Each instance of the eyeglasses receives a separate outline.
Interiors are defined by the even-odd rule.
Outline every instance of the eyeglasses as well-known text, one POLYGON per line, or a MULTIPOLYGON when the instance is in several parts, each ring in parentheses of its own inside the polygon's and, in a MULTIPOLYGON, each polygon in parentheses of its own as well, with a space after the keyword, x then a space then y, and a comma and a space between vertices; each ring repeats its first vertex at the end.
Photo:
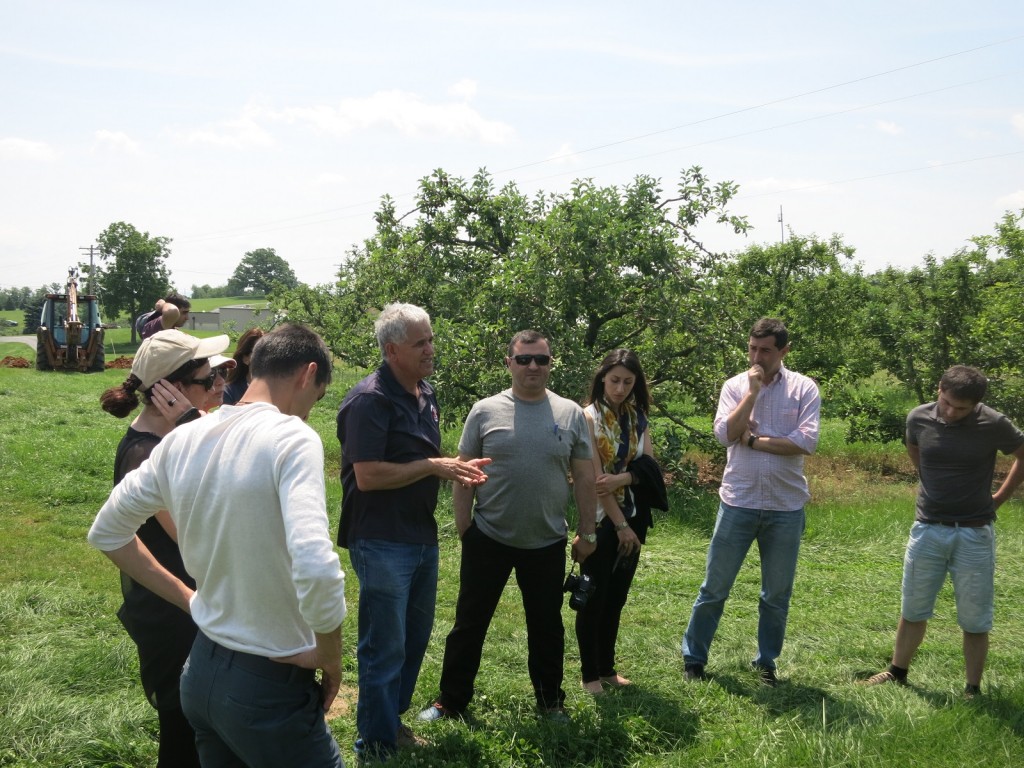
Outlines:
POLYGON ((199 385, 203 386, 204 390, 209 391, 213 388, 218 374, 216 370, 213 370, 208 376, 201 379, 191 379, 187 382, 192 385, 199 385))
POLYGON ((228 376, 228 369, 221 367, 217 367, 213 369, 213 373, 223 379, 226 380, 228 376))
POLYGON ((513 360, 520 366, 527 366, 532 362, 536 362, 539 367, 547 366, 551 361, 551 356, 544 354, 520 354, 513 356, 513 360))

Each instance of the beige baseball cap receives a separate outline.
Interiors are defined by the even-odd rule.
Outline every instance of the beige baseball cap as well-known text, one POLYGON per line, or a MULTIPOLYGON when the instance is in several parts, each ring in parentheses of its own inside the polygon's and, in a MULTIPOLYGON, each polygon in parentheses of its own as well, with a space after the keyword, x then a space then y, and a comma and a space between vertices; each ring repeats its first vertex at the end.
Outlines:
POLYGON ((210 358, 226 350, 230 343, 230 338, 227 334, 201 339, 175 329, 171 329, 158 332, 143 341, 134 356, 131 372, 142 381, 142 390, 147 390, 159 380, 166 377, 191 360, 199 358, 210 358))

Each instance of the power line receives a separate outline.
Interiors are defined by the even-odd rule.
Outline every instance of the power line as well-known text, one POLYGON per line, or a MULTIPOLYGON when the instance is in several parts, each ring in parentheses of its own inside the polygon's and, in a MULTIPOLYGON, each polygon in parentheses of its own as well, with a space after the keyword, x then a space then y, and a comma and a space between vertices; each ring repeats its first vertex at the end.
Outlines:
MULTIPOLYGON (((940 62, 1024 39, 1024 34, 1011 37, 822 87, 779 98, 670 127, 633 136, 571 152, 491 172, 495 176, 574 157, 750 112, 764 108, 940 62)), ((177 242, 194 243, 312 226, 364 215, 360 213, 347 216, 335 215, 341 212, 377 205, 381 200, 378 198, 291 217, 178 238, 177 242)), ((927 91, 753 130, 601 164, 560 172, 528 180, 535 182, 612 166, 787 127, 873 107, 987 81, 1008 75, 1003 74, 927 91)), ((396 200, 412 198, 415 191, 390 196, 396 200)))
POLYGON ((794 100, 808 96, 829 91, 896 73, 961 56, 1022 39, 1024 35, 1019 35, 968 49, 872 74, 835 84, 772 100, 679 125, 591 147, 574 152, 563 154, 497 171, 496 174, 505 173, 584 154, 699 125, 794 100))

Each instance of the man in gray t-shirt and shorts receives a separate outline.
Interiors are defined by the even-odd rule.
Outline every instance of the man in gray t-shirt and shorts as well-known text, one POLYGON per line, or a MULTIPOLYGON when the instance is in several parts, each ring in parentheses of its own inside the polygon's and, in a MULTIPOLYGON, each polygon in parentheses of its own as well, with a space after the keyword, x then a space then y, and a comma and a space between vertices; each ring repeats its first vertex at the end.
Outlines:
POLYGON ((565 515, 571 489, 579 514, 579 529, 572 548, 574 559, 582 562, 595 548, 596 490, 587 423, 580 406, 547 390, 552 355, 547 339, 535 331, 522 331, 512 338, 505 361, 512 378, 512 388, 476 403, 468 416, 459 445, 459 458, 464 461, 490 457, 487 482, 477 486, 453 485, 453 508, 462 546, 459 593, 454 627, 447 637, 438 699, 418 716, 425 721, 461 716, 472 698, 486 633, 504 588, 513 570, 523 599, 528 638, 528 667, 539 710, 553 719, 565 719, 563 689, 564 628, 561 613, 567 530, 565 515))
POLYGON ((937 401, 914 408, 907 417, 906 441, 908 452, 920 478, 915 520, 905 554, 901 612, 891 666, 863 682, 869 686, 890 682, 906 685, 908 667, 924 637, 938 594, 948 572, 953 582, 959 624, 963 632, 963 648, 966 666, 965 696, 972 697, 980 693, 980 684, 988 649, 988 634, 993 624, 995 548, 993 524, 997 508, 1009 499, 1024 477, 1024 434, 1004 415, 981 403, 987 388, 987 379, 978 369, 956 365, 945 372, 940 381, 937 401), (1015 456, 1014 464, 997 491, 991 493, 997 451, 1015 456))

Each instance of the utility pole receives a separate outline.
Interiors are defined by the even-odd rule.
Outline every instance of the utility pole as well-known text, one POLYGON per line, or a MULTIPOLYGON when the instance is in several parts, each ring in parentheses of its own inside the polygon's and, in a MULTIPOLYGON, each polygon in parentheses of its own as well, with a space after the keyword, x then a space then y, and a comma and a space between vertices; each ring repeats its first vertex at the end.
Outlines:
POLYGON ((785 231, 783 221, 783 210, 781 205, 780 205, 777 219, 780 225, 780 240, 783 244, 785 241, 785 231))
POLYGON ((95 245, 91 245, 87 247, 80 247, 79 251, 88 251, 90 264, 87 293, 94 294, 93 287, 93 275, 94 255, 95 245))

